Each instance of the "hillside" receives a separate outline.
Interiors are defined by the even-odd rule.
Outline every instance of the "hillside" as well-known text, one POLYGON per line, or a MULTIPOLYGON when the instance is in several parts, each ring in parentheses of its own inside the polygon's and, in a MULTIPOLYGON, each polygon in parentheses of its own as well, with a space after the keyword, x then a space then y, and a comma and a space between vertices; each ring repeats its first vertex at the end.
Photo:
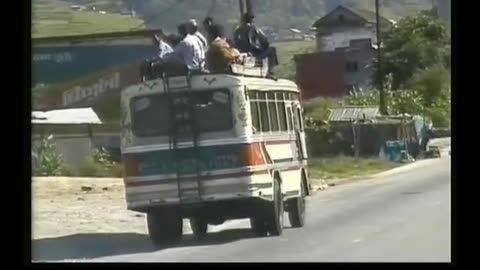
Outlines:
MULTIPOLYGON (((163 28, 168 31, 175 31, 177 25, 190 18, 201 20, 208 15, 225 25, 227 30, 232 29, 236 25, 239 15, 239 9, 237 0, 135 0, 33 0, 33 35, 42 36, 126 30, 143 27, 142 20, 148 28, 163 28), (73 4, 80 4, 89 7, 95 6, 99 10, 104 10, 108 13, 104 15, 95 12, 82 11, 84 12, 71 11, 69 6, 73 4), (138 18, 134 18, 112 14, 131 9, 135 10, 138 18)), ((324 15, 339 4, 352 7, 373 10, 374 0, 252 0, 254 5, 258 24, 271 27, 275 31, 292 27, 307 31, 316 19, 324 15)), ((431 7, 431 0, 382 0, 382 15, 397 20, 401 17, 413 14, 420 10, 431 7)))
POLYGON ((127 31, 132 28, 139 26, 143 28, 143 22, 141 19, 124 16, 117 14, 102 14, 92 11, 74 11, 70 9, 70 4, 64 1, 56 0, 33 0, 32 5, 32 38, 42 37, 76 35, 96 33, 122 31, 127 31))

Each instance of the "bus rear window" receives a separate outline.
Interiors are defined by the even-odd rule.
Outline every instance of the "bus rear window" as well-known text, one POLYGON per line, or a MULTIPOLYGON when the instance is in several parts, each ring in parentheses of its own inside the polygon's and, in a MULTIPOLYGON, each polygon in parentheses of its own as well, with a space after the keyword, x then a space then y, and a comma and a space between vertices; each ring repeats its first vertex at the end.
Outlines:
MULTIPOLYGON (((132 118, 132 130, 135 136, 140 137, 146 137, 165 136, 169 134, 170 128, 172 126, 170 122, 171 118, 170 102, 168 96, 164 94, 155 94, 132 99, 130 106, 132 118)), ((202 133, 226 131, 233 128, 231 100, 229 90, 221 90, 199 91, 191 93, 192 101, 198 132, 202 133)), ((184 94, 174 94, 177 95, 186 95, 184 94)))

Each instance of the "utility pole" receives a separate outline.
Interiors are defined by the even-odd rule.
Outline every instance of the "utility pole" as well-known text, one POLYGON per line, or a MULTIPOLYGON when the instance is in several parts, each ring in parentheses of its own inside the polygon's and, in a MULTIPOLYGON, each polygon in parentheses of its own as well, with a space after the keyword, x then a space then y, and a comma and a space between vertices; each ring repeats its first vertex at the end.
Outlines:
POLYGON ((243 0, 239 0, 240 13, 240 17, 242 17, 245 12, 245 7, 244 2, 243 0))
POLYGON ((246 2, 246 12, 253 15, 254 14, 253 11, 253 5, 251 1, 252 0, 245 0, 246 2))
POLYGON ((378 86, 380 96, 379 97, 380 101, 379 108, 380 112, 383 116, 387 114, 387 112, 385 104, 385 97, 383 80, 382 67, 382 60, 381 43, 382 45, 381 38, 380 16, 379 5, 379 0, 375 0, 376 19, 377 49, 377 60, 378 86))

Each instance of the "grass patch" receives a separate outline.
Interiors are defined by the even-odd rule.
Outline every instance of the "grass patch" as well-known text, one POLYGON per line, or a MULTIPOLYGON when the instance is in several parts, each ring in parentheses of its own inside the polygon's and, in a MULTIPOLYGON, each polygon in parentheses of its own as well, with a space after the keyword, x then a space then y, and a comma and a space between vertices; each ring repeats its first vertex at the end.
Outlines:
POLYGON ((384 160, 374 158, 362 159, 356 159, 352 157, 333 157, 329 158, 313 159, 309 160, 309 171, 312 179, 320 179, 331 180, 341 178, 347 178, 355 176, 364 176, 382 172, 399 166, 399 164, 384 160))

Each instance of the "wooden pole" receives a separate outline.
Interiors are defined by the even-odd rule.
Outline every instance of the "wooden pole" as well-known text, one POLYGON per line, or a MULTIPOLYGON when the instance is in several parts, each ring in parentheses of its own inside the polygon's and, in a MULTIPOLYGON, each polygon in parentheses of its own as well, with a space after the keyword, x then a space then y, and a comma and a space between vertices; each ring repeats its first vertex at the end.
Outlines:
POLYGON ((239 0, 240 16, 241 19, 242 17, 245 12, 245 7, 244 2, 243 0, 239 0))
POLYGON ((252 0, 245 0, 246 2, 246 12, 252 15, 254 15, 253 10, 253 5, 251 1, 252 0))
POLYGON ((380 112, 382 115, 386 115, 387 111, 385 105, 385 99, 384 90, 382 69, 382 65, 381 40, 380 14, 379 5, 379 0, 375 0, 376 19, 377 51, 377 61, 378 83, 379 95, 380 102, 379 106, 380 112))

